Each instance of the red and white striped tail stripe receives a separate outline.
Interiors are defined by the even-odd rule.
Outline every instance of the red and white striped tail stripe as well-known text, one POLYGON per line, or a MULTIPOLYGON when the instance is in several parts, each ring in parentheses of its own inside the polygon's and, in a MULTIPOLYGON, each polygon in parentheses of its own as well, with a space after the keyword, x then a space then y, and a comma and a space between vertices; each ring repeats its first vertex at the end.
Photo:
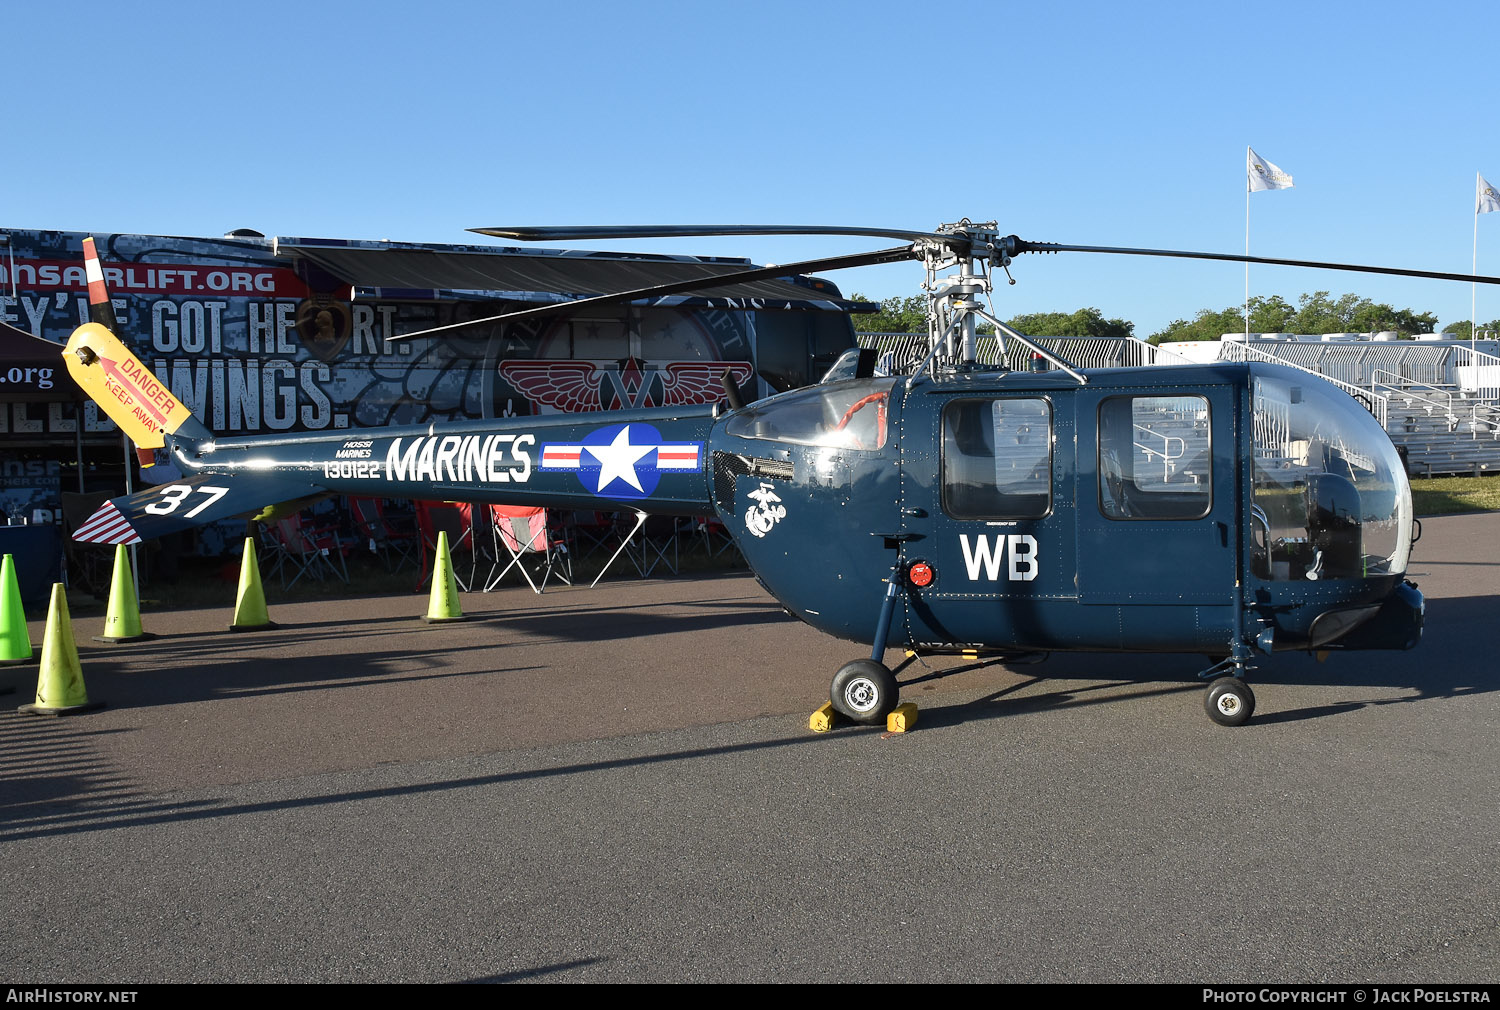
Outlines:
POLYGON ((141 542, 141 538, 112 502, 106 502, 81 526, 74 532, 73 539, 78 542, 108 544, 132 544, 141 542))
POLYGON ((548 444, 543 447, 541 467, 549 469, 576 469, 580 466, 582 449, 580 445, 554 445, 548 444))
POLYGON ((658 446, 657 455, 657 463, 658 469, 673 469, 698 469, 699 451, 697 445, 658 446))

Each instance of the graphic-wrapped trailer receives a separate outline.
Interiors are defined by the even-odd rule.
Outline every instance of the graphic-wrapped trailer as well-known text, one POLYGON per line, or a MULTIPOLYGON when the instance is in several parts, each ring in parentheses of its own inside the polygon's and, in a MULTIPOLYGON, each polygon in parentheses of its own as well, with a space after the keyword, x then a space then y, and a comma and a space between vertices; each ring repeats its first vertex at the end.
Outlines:
MULTIPOLYGON (((219 239, 95 234, 122 339, 217 434, 317 431, 387 424, 709 402, 723 398, 719 377, 726 369, 754 397, 811 383, 855 340, 848 313, 875 308, 845 301, 831 283, 807 278, 764 281, 585 312, 478 325, 436 337, 389 343, 384 338, 533 305, 733 272, 749 265, 744 259, 410 243, 274 238, 239 231, 219 239)), ((120 461, 113 425, 92 404, 73 401, 59 359, 56 402, 0 397, 0 504, 11 514, 58 508, 58 490, 71 490, 80 416, 86 455, 96 467, 120 461)), ((82 247, 85 232, 0 229, 0 322, 60 344, 88 314, 82 247)))

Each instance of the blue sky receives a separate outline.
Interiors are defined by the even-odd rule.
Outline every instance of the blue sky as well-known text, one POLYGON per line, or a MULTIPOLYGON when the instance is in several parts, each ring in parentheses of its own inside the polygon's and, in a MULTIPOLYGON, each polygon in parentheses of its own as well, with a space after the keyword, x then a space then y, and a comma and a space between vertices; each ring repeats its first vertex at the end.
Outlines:
MULTIPOLYGON (((1493 4, 1364 2, 1250 6, 1177 3, 958 4, 770 2, 342 3, 9 5, 6 15, 9 155, 0 166, 1 226, 208 236, 244 226, 274 235, 468 242, 465 227, 502 224, 801 223, 926 228, 967 216, 1034 240, 1240 252, 1245 246, 1245 145, 1295 176, 1296 189, 1251 195, 1252 254, 1470 271, 1475 171, 1500 183, 1500 111, 1483 67, 1495 44, 1493 4)), ((1242 267, 1079 255, 1022 258, 995 300, 1000 316, 1094 306, 1150 335, 1174 318, 1242 301, 1242 267)), ((1251 293, 1352 292, 1454 321, 1469 318, 1470 285, 1252 267, 1251 293)), ((760 262, 786 262, 872 247, 849 238, 643 240, 595 247, 748 256, 760 262)), ((878 297, 916 293, 920 268, 901 265, 830 274, 843 290, 878 297)), ((1479 272, 1500 275, 1500 213, 1479 217, 1479 272)), ((1478 292, 1480 321, 1500 316, 1500 287, 1478 292)))

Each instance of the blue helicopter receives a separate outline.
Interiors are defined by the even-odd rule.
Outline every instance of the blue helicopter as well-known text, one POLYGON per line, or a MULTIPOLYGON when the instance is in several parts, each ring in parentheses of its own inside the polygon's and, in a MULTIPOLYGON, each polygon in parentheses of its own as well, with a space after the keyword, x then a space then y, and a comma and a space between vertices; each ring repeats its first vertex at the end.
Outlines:
POLYGON ((704 235, 847 234, 896 238, 901 246, 585 298, 457 324, 470 325, 851 266, 916 259, 925 263, 930 307, 928 352, 903 374, 890 374, 872 351, 850 351, 818 384, 746 404, 729 377, 722 404, 364 429, 334 434, 220 438, 194 416, 117 340, 96 259, 89 260, 94 321, 77 328, 63 352, 71 373, 141 448, 167 446, 184 479, 109 501, 74 534, 85 543, 132 543, 227 518, 300 507, 333 494, 634 511, 642 523, 647 515, 718 515, 763 586, 794 615, 828 634, 871 645, 833 675, 829 698, 836 712, 859 723, 881 723, 900 701, 898 680, 882 660, 887 649, 1016 657, 1059 651, 1206 654, 1206 712, 1217 724, 1242 725, 1256 701, 1245 679, 1256 653, 1414 648, 1422 634, 1424 598, 1405 576, 1417 525, 1405 468, 1384 430, 1361 404, 1315 375, 1264 362, 1080 370, 985 310, 992 272, 1024 253, 1081 252, 1204 258, 1465 280, 1467 275, 1219 254, 1027 242, 968 219, 930 231, 758 226, 475 229, 523 241, 704 235), (981 323, 1031 351, 1040 370, 1012 371, 976 365, 976 334, 981 323))

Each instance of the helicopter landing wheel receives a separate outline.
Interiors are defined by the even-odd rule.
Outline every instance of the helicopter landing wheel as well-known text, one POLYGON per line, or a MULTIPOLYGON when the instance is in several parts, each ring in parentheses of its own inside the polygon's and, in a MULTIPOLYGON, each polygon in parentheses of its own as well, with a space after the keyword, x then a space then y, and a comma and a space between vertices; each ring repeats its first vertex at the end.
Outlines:
POLYGON ((1205 697, 1205 707, 1208 715, 1216 723, 1226 726, 1239 726, 1248 721, 1255 709, 1255 697, 1249 686, 1237 677, 1225 676, 1215 680, 1210 684, 1205 697))
POLYGON ((830 701, 837 712, 853 721, 866 724, 881 724, 899 702, 899 685, 890 670, 882 664, 870 659, 850 661, 839 669, 833 678, 830 690, 830 701))

